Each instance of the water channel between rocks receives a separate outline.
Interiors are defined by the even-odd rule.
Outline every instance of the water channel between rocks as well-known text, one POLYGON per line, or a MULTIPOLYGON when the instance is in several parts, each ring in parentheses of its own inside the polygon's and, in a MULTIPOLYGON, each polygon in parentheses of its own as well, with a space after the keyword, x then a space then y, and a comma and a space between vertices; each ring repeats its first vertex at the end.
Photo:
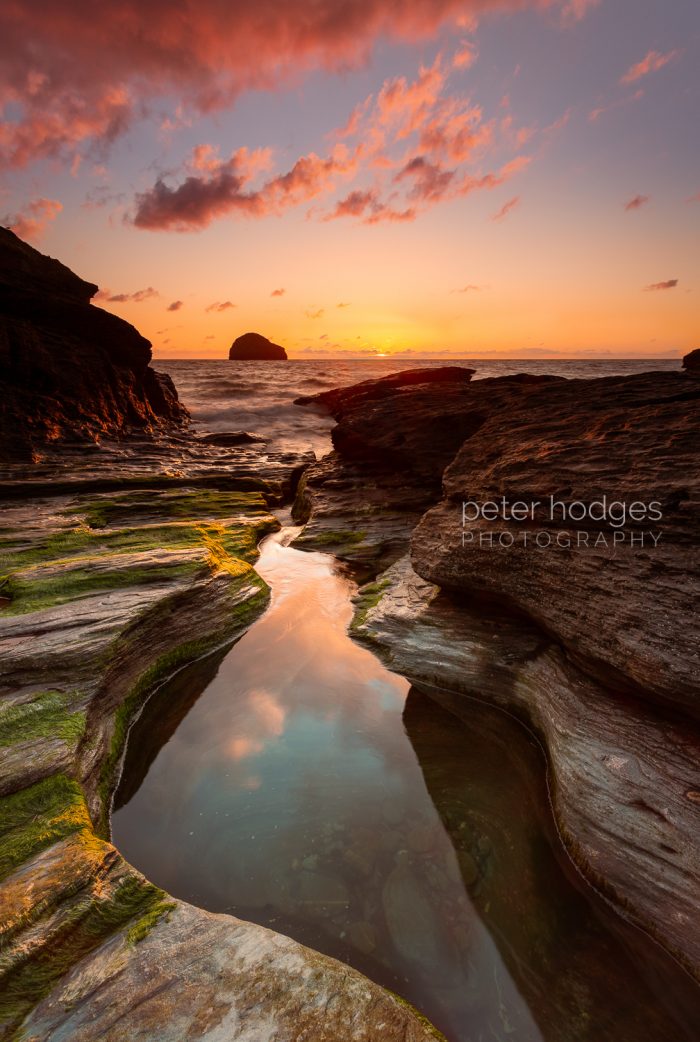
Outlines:
POLYGON ((547 799, 543 758, 532 738, 515 720, 473 700, 459 719, 397 675, 347 635, 354 586, 328 555, 298 551, 288 545, 299 530, 285 528, 264 540, 256 567, 272 588, 271 607, 232 648, 184 670, 153 697, 131 732, 112 821, 114 842, 128 860, 169 893, 209 910, 229 913, 268 926, 348 963, 413 1002, 454 1042, 576 1042, 580 1039, 646 1042, 692 1038, 683 1004, 684 984, 655 945, 617 918, 577 879, 556 836, 547 799))

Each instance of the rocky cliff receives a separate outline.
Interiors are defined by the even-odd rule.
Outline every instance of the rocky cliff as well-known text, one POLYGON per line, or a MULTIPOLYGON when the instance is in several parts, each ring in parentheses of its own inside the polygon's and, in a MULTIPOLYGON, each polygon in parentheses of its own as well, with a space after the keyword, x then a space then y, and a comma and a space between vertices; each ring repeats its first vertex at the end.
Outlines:
POLYGON ((161 426, 183 425, 187 417, 170 378, 151 369, 151 344, 129 323, 89 303, 98 287, 80 278, 61 263, 38 252, 7 229, 0 230, 0 460, 32 459, 45 444, 63 441, 94 441, 102 437, 120 437, 132 430, 148 431, 161 426))

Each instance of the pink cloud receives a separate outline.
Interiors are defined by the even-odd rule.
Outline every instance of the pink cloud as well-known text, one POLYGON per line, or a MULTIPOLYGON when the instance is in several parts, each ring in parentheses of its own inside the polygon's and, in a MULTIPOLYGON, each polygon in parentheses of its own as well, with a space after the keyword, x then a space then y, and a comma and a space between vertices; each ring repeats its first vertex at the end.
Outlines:
POLYGON ((113 294, 110 289, 99 290, 95 295, 93 299, 96 301, 104 301, 110 303, 124 303, 131 302, 140 303, 160 296, 159 292, 152 287, 148 287, 131 293, 121 293, 113 294))
POLYGON ((644 287, 644 291, 648 292, 669 290, 678 287, 679 279, 671 279, 648 285, 644 287))
MULTIPOLYGON (((245 149, 240 149, 227 160, 214 159, 209 152, 200 174, 190 174, 177 186, 171 187, 162 178, 157 180, 153 188, 137 195, 132 220, 136 227, 153 230, 189 231, 204 228, 216 218, 233 212, 243 216, 258 217, 283 213, 286 209, 308 201, 333 188, 333 175, 348 175, 354 172, 357 163, 343 145, 337 145, 329 157, 323 159, 314 153, 301 157, 288 172, 268 180, 260 189, 248 187, 259 166, 250 163, 251 154, 245 149)), ((189 166, 199 160, 196 155, 190 158, 189 166)))
POLYGON ((167 312, 174 312, 180 310, 184 306, 184 302, 181 300, 176 300, 169 304, 167 308, 167 312))
POLYGON ((632 211, 640 209, 650 201, 650 197, 648 196, 638 194, 625 203, 624 207, 625 211, 632 211))
MULTIPOLYGON (((203 228, 224 215, 255 218, 277 215, 335 192, 348 180, 351 188, 320 216, 324 220, 350 216, 369 224, 412 221, 425 208, 479 189, 491 189, 521 171, 532 159, 518 154, 494 172, 474 174, 466 166, 482 166, 490 150, 518 150, 538 132, 534 127, 515 128, 512 116, 503 121, 485 121, 481 107, 460 94, 451 95, 447 88, 452 64, 439 55, 430 67, 421 67, 414 80, 404 77, 386 80, 379 92, 355 108, 347 124, 327 136, 336 142, 325 157, 312 152, 301 157, 285 172, 270 175, 271 149, 240 149, 223 159, 210 144, 197 145, 183 163, 181 173, 159 178, 151 188, 137 195, 130 219, 139 229, 189 231, 203 228)), ((320 212, 313 208, 307 216, 315 216, 320 212)))
POLYGON ((631 67, 620 79, 620 83, 624 86, 630 85, 652 73, 658 71, 678 56, 679 51, 673 50, 664 54, 651 49, 642 60, 631 67))
POLYGON ((454 55, 452 59, 452 65, 454 69, 462 70, 471 67, 478 58, 478 51, 475 45, 470 41, 463 41, 459 49, 454 55))
POLYGON ((222 302, 215 302, 205 308, 206 313, 214 312, 222 312, 238 306, 229 300, 222 302))
POLYGON ((327 220, 343 217, 354 217, 361 218, 366 224, 375 224, 385 221, 392 222, 410 221, 416 218, 415 210, 408 208, 402 211, 398 211, 388 204, 381 201, 376 190, 369 189, 365 191, 355 190, 343 199, 339 201, 333 211, 325 216, 327 220))
POLYGON ((270 295, 272 297, 280 297, 284 295, 286 291, 284 288, 277 288, 272 291, 270 295))
MULTIPOLYGON (((34 0, 6 5, 0 42, 5 87, 2 102, 11 102, 18 112, 0 128, 0 147, 6 164, 20 166, 40 157, 72 159, 81 148, 108 145, 139 119, 153 111, 162 97, 172 98, 172 119, 158 110, 158 126, 187 125, 193 113, 207 113, 226 107, 247 90, 267 90, 299 81, 312 71, 341 72, 366 62, 379 39, 415 42, 432 38, 447 23, 461 30, 472 27, 474 16, 515 7, 571 9, 571 0, 357 0, 320 0, 301 9, 285 0, 258 0, 254 3, 230 3, 225 0, 201 0, 195 5, 185 0, 123 0, 118 4, 94 4, 87 15, 84 0, 34 0)), ((574 0, 573 8, 580 9, 585 0, 574 0)))
POLYGON ((439 164, 431 162, 423 156, 416 156, 395 176, 396 183, 406 179, 412 180, 412 186, 408 194, 411 199, 419 201, 435 202, 443 198, 447 193, 455 176, 455 171, 442 168, 439 164))
POLYGON ((602 0, 569 0, 564 5, 561 14, 562 22, 566 24, 578 22, 584 18, 590 10, 600 6, 602 0))
POLYGON ((491 219, 494 221, 501 221, 519 205, 521 200, 519 196, 515 196, 507 201, 495 214, 493 214, 491 219))
POLYGON ((4 219, 7 226, 21 238, 33 242, 39 242, 48 224, 53 221, 63 208, 61 202, 41 197, 28 203, 25 208, 14 215, 4 219))

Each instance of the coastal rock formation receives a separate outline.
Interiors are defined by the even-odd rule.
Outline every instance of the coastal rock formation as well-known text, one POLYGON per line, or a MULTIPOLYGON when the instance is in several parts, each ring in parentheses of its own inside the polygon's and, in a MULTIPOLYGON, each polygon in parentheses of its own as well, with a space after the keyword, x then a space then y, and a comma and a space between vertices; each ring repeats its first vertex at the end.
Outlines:
POLYGON ((260 450, 253 435, 237 433, 199 440, 184 429, 186 415, 170 378, 149 368, 150 346, 130 325, 88 303, 97 288, 4 231, 0 236, 0 361, 3 365, 1 414, 3 531, 0 559, 0 994, 0 1037, 94 1039, 194 1039, 217 1034, 291 1042, 298 1037, 423 1042, 440 1037, 411 1008, 353 970, 266 929, 225 916, 214 916, 171 899, 126 863, 108 841, 111 802, 130 725, 154 690, 182 667, 225 651, 266 607, 269 590, 253 567, 261 535, 280 527, 269 509, 292 495, 308 453, 260 450))
POLYGON ((329 409, 339 422, 331 433, 335 451, 306 470, 300 483, 294 507, 294 518, 307 524, 296 544, 305 548, 330 549, 343 558, 363 566, 369 576, 386 567, 407 551, 409 536, 421 516, 440 496, 442 473, 466 438, 479 428, 491 411, 508 408, 510 401, 530 394, 534 389, 559 379, 551 376, 535 377, 524 375, 470 383, 472 370, 459 367, 443 367, 434 369, 410 371, 297 400, 304 405, 329 409))
POLYGON ((700 393, 679 373, 651 373, 628 377, 570 381, 544 388, 490 417, 465 443, 444 473, 444 500, 424 517, 411 538, 411 557, 417 573, 433 583, 473 596, 491 596, 523 612, 563 646, 580 667, 614 690, 623 687, 700 717, 700 673, 698 669, 700 602, 697 550, 699 533, 700 471, 697 466, 697 447, 700 443, 700 393), (501 508, 495 521, 480 517, 462 526, 462 504, 469 501, 468 518, 485 502, 502 501, 538 503, 533 515, 518 521, 501 508), (534 542, 540 532, 540 544, 553 540, 545 549, 534 542), (492 548, 488 536, 499 540, 492 548))
POLYGON ((696 376, 700 375, 700 347, 690 352, 684 356, 682 364, 687 373, 692 376, 696 376))
POLYGON ((279 345, 273 343, 262 335, 254 332, 250 332, 237 337, 233 342, 229 352, 229 360, 287 360, 287 355, 285 349, 279 345))
POLYGON ((594 380, 494 379, 435 389, 405 388, 377 403, 369 389, 331 402, 340 423, 333 434, 336 451, 307 471, 298 491, 296 514, 310 519, 300 543, 329 549, 360 568, 359 577, 373 579, 358 595, 353 632, 432 697, 475 695, 516 713, 540 734, 550 765, 555 815, 570 855, 584 875, 700 977, 700 953, 694 933, 700 865, 693 839, 698 793, 698 631, 697 518, 700 394, 683 373, 654 373, 594 380), (620 526, 618 508, 602 522, 547 520, 540 510, 532 521, 475 521, 464 529, 478 541, 462 546, 462 502, 500 499, 548 502, 550 493, 560 502, 660 502, 662 520, 627 518, 620 526), (605 531, 608 547, 479 548, 478 534, 505 531, 517 536, 542 530, 549 534, 605 531), (463 440, 441 477, 450 444, 434 455, 428 432, 443 426, 463 440), (639 536, 650 529, 662 532, 658 545, 639 545, 639 536), (429 498, 434 503, 414 529, 416 516, 429 498), (626 545, 612 537, 621 528, 628 536, 626 545))
POLYGON ((0 230, 0 460, 31 459, 47 444, 62 441, 94 441, 102 437, 119 437, 134 429, 149 431, 157 428, 182 426, 188 417, 170 378, 151 369, 151 344, 127 322, 89 303, 98 287, 79 278, 61 263, 38 252, 7 229, 0 230))
POLYGON ((0 688, 0 939, 0 1036, 48 1040, 58 1033, 74 1039, 196 1039, 215 1027, 244 1035, 292 1041, 302 1032, 339 1039, 429 1042, 439 1036, 402 1003, 351 969, 263 928, 225 916, 214 916, 169 898, 123 861, 108 841, 110 803, 130 722, 155 688, 181 666, 229 646, 267 605, 268 589, 252 567, 260 537, 280 524, 267 510, 267 499, 255 488, 226 491, 169 486, 17 500, 5 503, 0 624, 3 679, 0 688))

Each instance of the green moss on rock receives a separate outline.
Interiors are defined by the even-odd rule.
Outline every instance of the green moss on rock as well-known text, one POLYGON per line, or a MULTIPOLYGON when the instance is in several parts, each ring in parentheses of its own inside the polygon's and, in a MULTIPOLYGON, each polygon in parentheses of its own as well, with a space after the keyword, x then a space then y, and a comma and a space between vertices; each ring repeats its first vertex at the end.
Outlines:
POLYGON ((126 934, 127 943, 136 944, 145 937, 159 919, 169 911, 170 902, 165 901, 161 890, 134 874, 126 876, 115 889, 93 890, 67 910, 51 942, 17 962, 4 977, 0 994, 0 1027, 5 1029, 4 1037, 19 1041, 22 1036, 20 1025, 26 1015, 74 965, 114 934, 136 920, 126 934))
POLYGON ((355 630, 363 626, 366 620, 369 611, 379 603, 386 590, 391 584, 389 580, 381 580, 379 581, 367 584, 360 589, 354 600, 355 611, 351 625, 351 630, 355 630))
POLYGON ((78 783, 64 775, 54 775, 24 790, 0 799, 0 881, 6 877, 23 863, 54 843, 82 829, 92 829, 83 791, 78 783))
POLYGON ((0 706, 0 748, 42 737, 59 739, 76 744, 84 734, 86 718, 85 711, 73 711, 70 706, 76 700, 76 693, 71 694, 55 691, 46 691, 36 695, 30 701, 5 707, 0 706))

